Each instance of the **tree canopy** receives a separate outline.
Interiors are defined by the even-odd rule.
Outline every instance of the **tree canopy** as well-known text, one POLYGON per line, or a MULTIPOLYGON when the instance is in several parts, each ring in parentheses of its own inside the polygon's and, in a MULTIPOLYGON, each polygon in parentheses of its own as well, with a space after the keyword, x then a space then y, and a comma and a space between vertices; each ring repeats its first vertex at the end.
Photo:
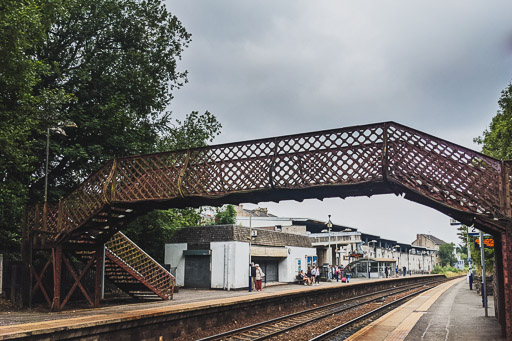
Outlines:
POLYGON ((501 96, 498 102, 499 106, 499 109, 497 113, 493 118, 488 129, 483 132, 483 135, 474 139, 475 142, 482 145, 482 152, 487 155, 500 159, 512 159, 512 82, 508 87, 501 92, 501 96))
POLYGON ((456 259, 454 253, 454 244, 452 243, 446 243, 439 246, 439 254, 440 262, 443 267, 448 265, 451 266, 456 262, 456 259))
POLYGON ((236 211, 233 205, 227 205, 223 208, 217 209, 217 212, 215 216, 215 222, 213 222, 217 225, 224 225, 235 224, 236 222, 236 211))
POLYGON ((0 240, 3 252, 12 253, 17 251, 22 210, 25 204, 43 200, 46 139, 47 129, 61 127, 63 122, 73 122, 78 128, 64 128, 66 135, 56 134, 54 129, 50 133, 49 183, 48 192, 49 201, 57 200, 65 195, 108 160, 116 157, 167 150, 203 146, 219 134, 221 127, 213 114, 192 112, 182 121, 173 120, 170 112, 165 111, 172 99, 172 92, 187 82, 187 72, 178 70, 178 62, 192 38, 177 18, 168 11, 162 0, 4 0, 0 4, 0 168, 3 177, 0 186, 0 240))

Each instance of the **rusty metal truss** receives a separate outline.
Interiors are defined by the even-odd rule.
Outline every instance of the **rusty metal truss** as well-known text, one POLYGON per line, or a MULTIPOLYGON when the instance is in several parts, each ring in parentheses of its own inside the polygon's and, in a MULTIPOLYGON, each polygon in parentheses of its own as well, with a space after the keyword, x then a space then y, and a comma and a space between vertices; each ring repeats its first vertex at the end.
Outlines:
POLYGON ((105 273, 110 280, 119 287, 134 297, 143 298, 147 298, 151 296, 144 292, 144 288, 141 289, 139 284, 142 284, 154 294, 165 300, 172 299, 173 297, 175 280, 173 276, 159 264, 122 233, 118 232, 105 244, 106 250, 106 256, 110 260, 109 265, 105 267, 105 273))
POLYGON ((510 164, 393 122, 367 125, 170 152, 119 158, 109 162, 79 186, 76 190, 56 204, 36 207, 28 211, 28 225, 36 239, 52 244, 72 239, 98 238, 110 228, 121 226, 135 209, 137 215, 155 208, 183 207, 227 203, 270 201, 289 199, 302 200, 306 198, 342 197, 388 193, 405 194, 406 198, 435 208, 466 223, 475 222, 500 229, 511 219, 510 194, 511 169, 510 164))

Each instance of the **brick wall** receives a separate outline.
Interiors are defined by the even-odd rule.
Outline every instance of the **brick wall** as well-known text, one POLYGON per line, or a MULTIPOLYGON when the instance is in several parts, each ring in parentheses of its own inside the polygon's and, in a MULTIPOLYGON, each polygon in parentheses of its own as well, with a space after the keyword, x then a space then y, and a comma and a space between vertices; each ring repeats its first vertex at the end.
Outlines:
MULTIPOLYGON (((197 245, 213 242, 226 241, 233 241, 248 242, 250 232, 250 228, 231 225, 215 225, 213 226, 189 227, 179 229, 168 243, 185 243, 197 245)), ((256 245, 271 246, 284 246, 313 247, 308 236, 256 229, 252 229, 256 231, 257 236, 252 239, 252 243, 256 245)))

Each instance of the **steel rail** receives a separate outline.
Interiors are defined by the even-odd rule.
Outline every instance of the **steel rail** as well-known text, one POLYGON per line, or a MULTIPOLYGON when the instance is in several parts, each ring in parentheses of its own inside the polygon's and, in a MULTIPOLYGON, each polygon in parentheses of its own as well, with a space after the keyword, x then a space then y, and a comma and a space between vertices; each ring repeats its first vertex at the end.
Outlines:
POLYGON ((340 325, 326 332, 315 337, 316 338, 309 339, 309 341, 318 341, 326 339, 327 337, 331 337, 332 335, 353 324, 375 314, 380 311, 388 308, 421 293, 431 289, 430 287, 417 291, 409 295, 405 296, 387 304, 373 310, 355 318, 340 325))
POLYGON ((266 339, 317 320, 352 309, 355 307, 362 305, 393 295, 427 285, 438 284, 443 281, 436 280, 423 283, 408 285, 397 288, 387 289, 362 295, 331 303, 322 306, 301 311, 258 323, 236 329, 199 339, 198 341, 227 340, 261 340, 266 339), (361 302, 347 306, 339 307, 340 304, 345 304, 349 302, 362 299, 381 294, 377 297, 369 299, 365 302, 361 302), (262 335, 262 328, 266 329, 262 335), (314 313, 314 317, 310 316, 314 313))

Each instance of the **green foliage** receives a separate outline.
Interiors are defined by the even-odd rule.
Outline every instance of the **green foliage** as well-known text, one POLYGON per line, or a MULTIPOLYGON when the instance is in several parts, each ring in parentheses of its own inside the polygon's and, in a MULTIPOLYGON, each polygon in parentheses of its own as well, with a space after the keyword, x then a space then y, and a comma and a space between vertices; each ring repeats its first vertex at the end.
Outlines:
POLYGON ((136 244, 157 261, 163 263, 164 257, 164 245, 172 236, 176 230, 182 227, 192 226, 196 226, 200 225, 201 219, 200 213, 194 209, 170 209, 168 210, 156 210, 138 218, 127 227, 123 232, 136 244))
MULTIPOLYGON (((190 40, 190 36, 177 18, 167 11, 161 0, 67 0, 64 9, 56 13, 55 20, 44 41, 33 54, 36 59, 44 62, 50 69, 32 91, 36 93, 51 94, 61 100, 46 102, 47 112, 40 124, 42 129, 61 121, 72 121, 78 125, 78 129, 69 129, 66 137, 52 134, 49 185, 52 190, 49 194, 50 200, 55 200, 69 191, 108 160, 121 156, 157 152, 161 137, 167 135, 172 128, 171 115, 162 113, 172 100, 171 91, 186 82, 186 72, 177 71, 177 62, 190 40)), ((39 159, 36 169, 37 179, 31 187, 32 199, 40 199, 44 182, 43 178, 44 160, 39 159)), ((36 153, 43 156, 45 144, 44 135, 39 135, 40 139, 36 153)))
POLYGON ((20 223, 22 212, 28 193, 28 189, 34 169, 33 165, 38 161, 37 153, 33 152, 36 142, 32 136, 33 132, 37 130, 39 117, 42 111, 40 104, 42 100, 40 95, 31 90, 40 82, 41 78, 48 70, 47 64, 35 58, 33 54, 37 47, 42 45, 55 13, 59 10, 61 5, 60 1, 30 0, 21 1, 13 0, 3 0, 0 4, 0 174, 1 178, 0 187, 0 253, 12 255, 19 251, 20 229, 20 223))
POLYGON ((219 209, 218 208, 215 218, 215 224, 218 225, 224 225, 235 224, 236 222, 236 211, 233 205, 228 205, 223 208, 219 209))
POLYGON ((453 266, 442 266, 438 264, 433 268, 432 274, 442 274, 448 276, 446 277, 451 277, 455 275, 459 275, 467 270, 462 270, 457 268, 453 266))
POLYGON ((187 115, 184 121, 176 120, 176 124, 173 125, 172 129, 168 130, 166 135, 161 138, 158 143, 158 151, 166 151, 186 149, 206 146, 207 141, 212 141, 214 137, 220 133, 221 125, 212 114, 207 111, 201 115, 197 111, 187 115))
MULTIPOLYGON (((190 35, 175 16, 168 12, 162 0, 3 0, 0 4, 0 151, 0 253, 15 253, 18 247, 21 217, 24 205, 43 200, 46 131, 64 121, 74 122, 78 127, 66 129, 67 137, 53 132, 50 137, 49 182, 48 195, 51 202, 65 195, 108 160, 116 157, 182 148, 203 146, 220 132, 220 125, 212 114, 192 112, 184 121, 172 122, 170 113, 164 113, 172 98, 171 91, 186 83, 186 71, 179 71, 176 64, 190 41, 190 35)), ((176 214, 155 213, 146 218, 145 224, 152 217, 164 225, 163 236, 171 219, 182 215, 176 214)))
POLYGON ((440 245, 438 254, 440 259, 441 266, 452 266, 456 261, 456 259, 454 255, 454 244, 452 243, 446 243, 441 245, 440 245))
POLYGON ((501 96, 498 102, 500 108, 495 116, 492 120, 489 129, 484 130, 483 135, 474 139, 475 142, 482 145, 482 152, 487 155, 500 159, 512 159, 512 84, 509 84, 509 86, 501 92, 501 96))
MULTIPOLYGON (((480 273, 482 268, 481 265, 481 253, 480 248, 475 246, 476 237, 470 237, 470 245, 473 268, 476 268, 480 273)), ((493 273, 494 271, 495 258, 494 255, 494 248, 484 248, 485 265, 487 273, 493 273)))
POLYGON ((456 248, 456 252, 460 255, 461 259, 465 261, 465 264, 467 264, 468 258, 468 241, 467 237, 468 235, 467 231, 468 227, 465 225, 460 225, 458 228, 458 232, 457 234, 461 242, 456 248))

